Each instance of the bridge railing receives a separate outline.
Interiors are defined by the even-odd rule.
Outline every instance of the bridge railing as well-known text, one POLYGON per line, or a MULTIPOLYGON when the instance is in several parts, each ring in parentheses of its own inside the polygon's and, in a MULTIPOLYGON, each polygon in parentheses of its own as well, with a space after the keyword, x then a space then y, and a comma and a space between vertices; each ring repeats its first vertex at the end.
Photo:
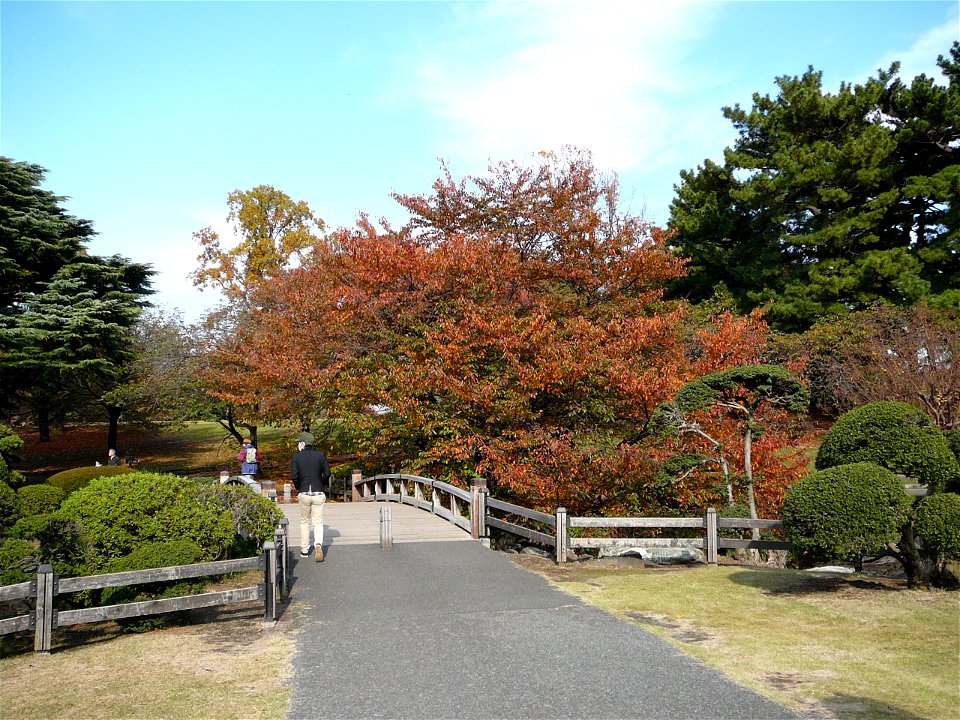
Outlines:
POLYGON ((352 497, 354 501, 393 501, 411 505, 433 513, 471 533, 474 538, 489 544, 489 529, 493 528, 522 537, 533 543, 553 549, 557 563, 565 562, 572 550, 626 547, 684 547, 704 550, 708 564, 716 565, 719 549, 757 549, 790 550, 793 544, 784 541, 729 538, 721 536, 720 529, 778 529, 783 526, 779 520, 723 518, 711 507, 700 517, 590 517, 570 516, 565 508, 559 506, 553 515, 489 497, 485 478, 471 479, 469 491, 429 478, 401 473, 363 477, 359 471, 353 471, 352 497), (598 537, 571 536, 570 528, 608 529, 620 534, 626 529, 639 531, 680 529, 699 531, 699 537, 616 537, 609 535, 598 537))

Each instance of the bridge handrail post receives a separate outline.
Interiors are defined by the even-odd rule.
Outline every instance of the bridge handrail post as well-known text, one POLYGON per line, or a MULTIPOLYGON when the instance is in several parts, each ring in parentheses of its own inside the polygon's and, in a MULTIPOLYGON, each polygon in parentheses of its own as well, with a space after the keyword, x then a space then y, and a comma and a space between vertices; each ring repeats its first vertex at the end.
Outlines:
POLYGON ((471 529, 471 534, 474 539, 479 540, 486 538, 487 534, 486 525, 486 504, 487 482, 486 478, 478 477, 470 479, 471 499, 470 509, 471 529))
MULTIPOLYGON (((350 501, 357 502, 361 500, 360 492, 357 486, 362 482, 363 476, 361 469, 353 469, 351 472, 351 486, 350 501)), ((345 488, 345 502, 347 493, 345 488)))

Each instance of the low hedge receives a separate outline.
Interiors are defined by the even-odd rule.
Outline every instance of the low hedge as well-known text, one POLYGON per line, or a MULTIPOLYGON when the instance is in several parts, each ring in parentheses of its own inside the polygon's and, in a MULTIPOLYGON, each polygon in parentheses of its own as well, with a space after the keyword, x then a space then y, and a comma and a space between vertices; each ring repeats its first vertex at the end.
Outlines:
POLYGON ((22 516, 27 517, 52 512, 57 509, 65 498, 67 494, 62 488, 46 484, 30 485, 21 487, 16 491, 22 516))
POLYGON ((61 489, 68 495, 88 485, 90 481, 96 478, 127 474, 137 472, 133 468, 122 466, 84 466, 63 471, 53 475, 47 480, 48 484, 61 489))

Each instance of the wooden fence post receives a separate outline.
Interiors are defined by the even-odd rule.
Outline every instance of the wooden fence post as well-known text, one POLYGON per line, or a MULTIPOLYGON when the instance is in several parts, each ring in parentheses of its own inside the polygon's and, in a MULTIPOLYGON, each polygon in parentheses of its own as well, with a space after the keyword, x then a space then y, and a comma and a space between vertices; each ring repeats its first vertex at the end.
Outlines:
POLYGON ((565 563, 567 558, 568 530, 568 517, 566 507, 558 507, 556 511, 556 563, 565 563))
POLYGON ((430 482, 431 494, 431 511, 434 515, 438 514, 437 510, 441 505, 438 492, 434 486, 433 480, 430 482))
POLYGON ((36 580, 35 633, 35 653, 50 653, 52 642, 52 632, 55 622, 55 611, 54 607, 55 587, 56 582, 52 566, 48 564, 41 564, 38 568, 36 580))
POLYGON ((380 507, 380 545, 381 549, 389 549, 393 547, 392 526, 392 516, 390 507, 380 507))
POLYGON ((284 517, 279 522, 278 528, 275 534, 275 538, 278 546, 280 579, 279 578, 280 597, 281 601, 286 601, 289 591, 289 522, 288 518, 284 517))
POLYGON ((276 545, 273 541, 267 541, 263 547, 264 569, 264 621, 276 621, 276 596, 277 578, 276 545))
POLYGON ((471 534, 474 539, 479 540, 486 538, 486 502, 487 482, 485 478, 477 477, 470 480, 471 498, 470 512, 471 524, 471 534))
POLYGON ((705 546, 708 564, 715 567, 718 563, 718 521, 716 509, 710 506, 706 511, 704 527, 705 527, 705 546))
MULTIPOLYGON (((354 469, 351 471, 350 484, 351 486, 349 496, 349 501, 358 502, 361 498, 359 492, 358 485, 362 480, 363 476, 362 471, 358 469, 354 469)), ((345 486, 344 491, 344 500, 347 501, 348 494, 345 486)))

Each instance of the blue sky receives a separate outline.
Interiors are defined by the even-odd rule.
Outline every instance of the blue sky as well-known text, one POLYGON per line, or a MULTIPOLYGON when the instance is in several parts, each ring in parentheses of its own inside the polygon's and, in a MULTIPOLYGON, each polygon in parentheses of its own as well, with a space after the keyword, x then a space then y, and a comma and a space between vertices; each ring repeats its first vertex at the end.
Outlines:
POLYGON ((353 224, 361 211, 399 223, 405 218, 389 193, 427 193, 445 159, 456 177, 484 172, 489 161, 522 160, 536 152, 574 145, 591 150, 598 167, 619 173, 625 207, 663 225, 680 171, 719 157, 735 136, 720 108, 738 103, 749 108, 753 92, 773 93, 776 76, 802 74, 810 64, 823 72, 826 89, 863 80, 898 59, 905 79, 923 72, 940 78, 935 61, 960 35, 957 2, 641 2, 636 0, 577 2, 30 2, 2 0, 0 5, 0 154, 47 167, 46 189, 68 197, 67 211, 93 222, 99 235, 89 246, 96 255, 118 254, 155 266, 156 304, 195 321, 218 297, 193 288, 187 276, 197 265, 193 232, 210 225, 229 238, 225 218, 227 193, 267 183, 308 204, 332 227, 353 224))

